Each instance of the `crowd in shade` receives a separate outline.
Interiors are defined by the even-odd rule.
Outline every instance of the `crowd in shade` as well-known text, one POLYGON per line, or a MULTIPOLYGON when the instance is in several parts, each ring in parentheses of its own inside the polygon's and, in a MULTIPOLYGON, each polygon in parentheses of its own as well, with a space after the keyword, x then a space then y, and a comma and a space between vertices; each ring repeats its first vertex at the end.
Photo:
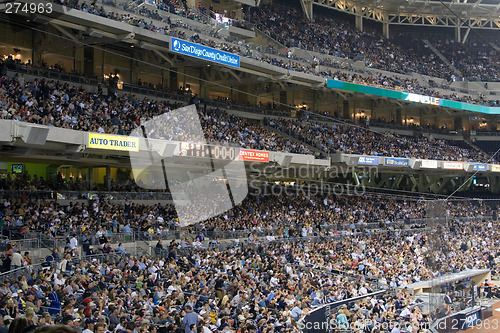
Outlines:
MULTIPOLYGON (((422 35, 411 33, 402 33, 391 40, 382 37, 380 33, 365 26, 362 32, 355 29, 353 25, 323 13, 315 14, 314 20, 309 21, 305 16, 300 8, 285 7, 277 5, 263 5, 249 11, 247 18, 268 34, 272 36, 288 47, 298 47, 317 52, 354 60, 363 60, 368 67, 399 73, 405 73, 414 72, 439 78, 452 79, 450 67, 441 60, 422 39, 422 35)), ((433 45, 456 67, 462 72, 463 76, 474 80, 495 81, 499 79, 497 68, 498 64, 498 53, 483 37, 471 36, 465 44, 448 39, 430 38, 433 45)))
MULTIPOLYGON (((130 95, 119 97, 115 94, 104 95, 100 85, 94 93, 65 83, 38 79, 28 83, 22 75, 16 74, 12 79, 5 75, 0 78, 0 118, 9 119, 84 131, 126 135, 139 125, 142 119, 149 119, 172 110, 182 105, 145 98, 141 100, 130 95)), ((485 162, 490 159, 487 155, 472 148, 460 148, 442 140, 431 140, 423 137, 419 138, 401 137, 394 135, 385 135, 383 140, 379 140, 382 136, 358 127, 318 123, 310 121, 280 120, 273 120, 269 125, 298 138, 304 142, 328 153, 338 152, 376 155, 485 162)), ((207 141, 222 144, 233 143, 245 148, 306 154, 311 153, 310 149, 304 144, 294 142, 272 132, 262 126, 240 117, 230 115, 217 108, 208 108, 199 106, 199 116, 207 141)), ((173 139, 168 136, 163 139, 173 139)))
POLYGON ((299 8, 282 8, 278 6, 263 5, 249 13, 249 20, 255 23, 288 47, 300 47, 309 50, 338 57, 364 61, 369 67, 401 73, 415 72, 436 77, 446 78, 449 73, 448 67, 432 51, 424 47, 422 41, 416 41, 410 49, 405 49, 384 38, 379 34, 366 28, 363 32, 357 30, 351 25, 334 18, 316 15, 314 21, 309 21, 304 15, 299 8))
MULTIPOLYGON (((294 9, 263 5, 257 9, 246 14, 246 18, 269 34, 281 40, 288 47, 303 47, 322 53, 353 60, 364 60, 367 67, 398 73, 408 73, 413 72, 452 80, 451 69, 420 40, 409 39, 406 35, 400 36, 393 42, 366 28, 363 33, 348 24, 333 18, 319 16, 313 21, 308 21, 298 9, 294 9)), ((89 4, 85 2, 67 3, 67 5, 86 12, 146 29, 161 34, 187 39, 194 42, 251 58, 290 70, 361 84, 408 92, 476 104, 495 106, 499 105, 498 100, 491 100, 483 96, 475 97, 455 93, 445 94, 429 86, 420 86, 416 80, 369 72, 360 73, 340 71, 338 68, 353 70, 352 66, 347 66, 328 58, 310 60, 294 56, 288 49, 276 50, 274 46, 258 47, 259 53, 252 52, 249 44, 233 38, 225 38, 212 29, 204 30, 204 34, 213 38, 206 38, 197 33, 187 35, 185 29, 203 33, 200 29, 170 19, 167 12, 184 16, 196 21, 204 22, 204 18, 197 10, 193 11, 187 7, 185 2, 168 1, 158 5, 159 11, 142 7, 137 14, 130 8, 131 13, 120 14, 112 11, 107 11, 96 2, 89 4), (278 54, 283 57, 278 58, 273 55, 278 54)), ((484 79, 497 80, 495 67, 497 54, 482 43, 477 55, 466 53, 467 66, 461 67, 466 75, 475 79, 484 79)), ((458 64, 464 53, 476 48, 457 46, 461 57, 456 59, 449 53, 450 61, 458 64)), ((104 3, 110 6, 114 3, 104 3)))
MULTIPOLYGON (((111 332, 155 332, 161 328, 171 332, 299 332, 302 319, 323 304, 364 295, 368 297, 334 309, 333 317, 336 324, 351 328, 353 332, 394 332, 394 326, 406 332, 425 332, 432 321, 453 311, 449 304, 425 315, 405 287, 411 283, 434 278, 443 274, 474 268, 489 268, 496 274, 498 258, 498 222, 456 222, 452 220, 433 233, 417 232, 406 236, 382 234, 358 236, 354 239, 337 237, 314 241, 274 242, 260 241, 221 248, 184 248, 174 240, 164 246, 160 240, 155 248, 156 257, 119 254, 79 259, 68 254, 60 257, 55 253, 52 263, 44 268, 33 269, 31 273, 0 284, 0 312, 7 324, 26 317, 30 325, 62 324, 82 330, 96 331, 98 325, 111 332), (369 296, 373 291, 390 288, 391 292, 375 296, 369 296)), ((9 246, 4 257, 16 269, 19 249, 9 246)))
POLYGON ((426 159, 489 162, 495 161, 488 155, 477 149, 460 147, 447 140, 435 140, 424 137, 410 137, 393 134, 380 134, 361 127, 356 127, 351 125, 324 123, 306 120, 298 121, 279 119, 266 120, 270 126, 299 139, 310 145, 318 148, 328 153, 335 153, 340 152, 354 154, 363 154, 377 156, 412 157, 426 159))
POLYGON ((473 35, 468 38, 466 43, 460 43, 456 41, 448 39, 443 39, 435 38, 430 40, 431 42, 461 73, 465 77, 481 81, 497 81, 500 76, 499 70, 500 60, 500 54, 493 48, 489 42, 475 35, 473 35))

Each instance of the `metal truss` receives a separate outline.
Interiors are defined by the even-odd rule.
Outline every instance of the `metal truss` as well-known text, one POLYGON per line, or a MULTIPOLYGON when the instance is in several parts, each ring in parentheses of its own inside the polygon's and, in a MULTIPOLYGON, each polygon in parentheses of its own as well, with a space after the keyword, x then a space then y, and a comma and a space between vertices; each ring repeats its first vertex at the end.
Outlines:
POLYGON ((500 30, 500 4, 495 5, 489 4, 459 2, 455 2, 447 3, 445 8, 440 2, 425 0, 426 1, 412 0, 405 1, 395 0, 383 1, 373 0, 300 0, 306 3, 310 1, 314 4, 365 18, 387 24, 402 25, 411 25, 441 27, 468 28, 500 30))
POLYGON ((500 18, 492 19, 487 19, 473 18, 462 20, 456 17, 443 17, 430 15, 408 14, 388 14, 388 23, 392 24, 403 25, 431 26, 436 27, 445 27, 466 28, 489 29, 500 29, 500 18))

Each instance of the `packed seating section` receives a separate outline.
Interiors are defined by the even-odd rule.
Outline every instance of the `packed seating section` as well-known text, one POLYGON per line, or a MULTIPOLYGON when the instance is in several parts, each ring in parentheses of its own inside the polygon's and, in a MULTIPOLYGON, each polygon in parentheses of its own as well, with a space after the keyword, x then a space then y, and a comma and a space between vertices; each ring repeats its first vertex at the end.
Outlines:
MULTIPOLYGON (((312 22, 308 21, 299 8, 263 5, 258 8, 247 8, 244 13, 244 18, 269 35, 278 39, 286 46, 281 50, 277 50, 275 45, 257 45, 258 53, 252 52, 252 47, 243 40, 223 37, 208 24, 206 16, 200 8, 188 8, 185 2, 179 3, 167 1, 158 5, 158 10, 150 10, 146 6, 137 12, 133 10, 125 14, 105 10, 98 2, 64 2, 67 6, 166 35, 188 39, 192 41, 261 61, 290 70, 363 84, 482 105, 499 106, 498 100, 483 96, 475 97, 455 93, 443 94, 429 83, 422 87, 416 79, 404 79, 400 77, 360 70, 337 60, 312 57, 313 60, 295 56, 290 52, 290 47, 297 47, 346 59, 364 61, 367 67, 392 72, 405 74, 413 72, 452 81, 457 78, 450 66, 446 64, 421 40, 414 33, 400 34, 390 41, 368 27, 364 32, 357 31, 351 24, 325 14, 318 14, 312 22), (198 22, 207 23, 205 34, 220 40, 219 42, 206 38, 198 28, 187 26, 181 22, 172 22, 169 13, 180 15, 198 22), (355 70, 348 75, 337 68, 355 70), (153 21, 166 24, 158 26, 153 21)), ((497 52, 484 38, 472 37, 465 46, 450 39, 437 39, 433 40, 437 47, 452 64, 459 68, 468 79, 496 81, 499 79, 496 69, 499 59, 497 52)), ((112 2, 104 2, 106 6, 118 7, 112 2)))
MULTIPOLYGON (((298 141, 288 139, 255 122, 229 114, 219 108, 206 107, 197 100, 200 120, 208 142, 223 144, 234 143, 244 148, 307 154, 315 153, 305 143, 312 145, 325 153, 343 152, 347 153, 449 160, 483 162, 494 161, 488 155, 473 148, 468 149, 460 148, 444 140, 433 140, 425 137, 409 138, 387 134, 381 135, 364 128, 350 124, 319 123, 307 120, 274 120, 267 124, 282 132, 286 132, 296 137, 298 141)), ((127 135, 144 119, 150 119, 155 116, 171 111, 181 105, 147 98, 142 99, 129 95, 119 97, 114 90, 105 95, 100 85, 94 93, 66 83, 38 78, 30 82, 25 81, 23 73, 10 78, 4 68, 0 83, 0 118, 91 132, 127 135)), ((163 139, 175 139, 169 137, 163 139)))

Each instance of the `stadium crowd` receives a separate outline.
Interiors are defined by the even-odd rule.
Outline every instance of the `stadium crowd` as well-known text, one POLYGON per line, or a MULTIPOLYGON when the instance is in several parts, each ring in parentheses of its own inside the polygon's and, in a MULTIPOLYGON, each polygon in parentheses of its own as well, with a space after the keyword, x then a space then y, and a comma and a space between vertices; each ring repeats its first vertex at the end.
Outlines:
POLYGON ((463 44, 452 40, 435 38, 430 40, 433 44, 464 76, 472 80, 483 81, 497 81, 500 76, 498 69, 499 65, 499 54, 488 42, 474 35, 468 38, 467 42, 463 44))
MULTIPOLYGON (((331 18, 319 17, 313 22, 307 21, 297 9, 280 10, 273 6, 264 5, 247 14, 247 18, 272 36, 284 36, 287 47, 300 46, 323 53, 356 60, 361 56, 369 68, 381 69, 392 72, 401 73, 415 72, 436 77, 451 79, 450 70, 423 42, 415 43, 408 43, 408 39, 401 35, 397 39, 399 46, 371 31, 360 32, 347 24, 331 18), (289 20, 290 15, 296 19, 289 20)), ((347 73, 336 68, 346 67, 330 59, 316 59, 310 60, 294 56, 286 49, 281 52, 272 51, 267 55, 264 51, 260 54, 252 52, 250 45, 243 41, 225 38, 212 29, 204 31, 205 35, 217 38, 220 42, 201 37, 202 31, 194 27, 190 27, 180 22, 172 22, 169 16, 159 14, 167 7, 169 12, 203 22, 203 18, 194 10, 188 9, 185 2, 170 1, 158 5, 160 12, 143 7, 134 15, 135 11, 130 8, 131 13, 121 14, 112 11, 108 12, 95 2, 89 5, 85 1, 81 3, 67 3, 67 5, 86 12, 129 24, 162 34, 185 39, 229 52, 235 53, 290 70, 362 84, 476 104, 495 106, 500 105, 498 100, 490 100, 482 96, 476 98, 458 93, 444 94, 430 86, 422 86, 414 79, 404 79, 400 77, 364 71, 360 74, 355 72, 347 73), (154 25, 152 19, 166 24, 161 26, 154 25), (185 29, 196 32, 187 35, 185 29), (282 58, 276 58, 271 54, 280 54, 282 58)), ((474 54, 468 56, 467 75, 476 79, 481 77, 496 80, 494 65, 494 50, 490 58, 488 51, 482 51, 478 61, 474 54), (492 64, 487 69, 485 64, 492 64)), ((469 48, 462 48, 461 53, 468 52, 469 48)), ((448 58, 455 63, 460 63, 455 58, 448 58)), ((274 49, 270 46, 259 50, 274 49)), ((349 65, 346 69, 353 70, 349 65)))
POLYGON ((272 119, 266 121, 270 126, 301 140, 328 153, 334 153, 338 152, 379 156, 409 157, 440 160, 479 161, 486 162, 492 158, 480 150, 461 148, 445 140, 433 140, 423 137, 418 138, 401 136, 394 134, 379 134, 360 127, 350 125, 322 123, 307 120, 297 121, 272 119))
MULTIPOLYGON (((360 197, 345 194, 339 195, 313 194, 303 197, 301 193, 286 192, 272 192, 259 188, 255 195, 251 195, 240 205, 223 214, 182 230, 189 234, 204 237, 216 238, 218 233, 226 231, 237 232, 246 238, 253 235, 266 236, 292 237, 317 235, 332 236, 339 232, 352 231, 369 232, 368 223, 389 230, 401 228, 400 221, 410 221, 431 216, 425 202, 398 200, 391 200, 385 197, 369 196, 372 200, 366 200, 366 196, 360 197)), ((130 235, 134 233, 143 238, 172 237, 181 229, 173 205, 153 205, 137 204, 127 201, 123 204, 97 198, 86 203, 77 201, 65 207, 50 199, 35 199, 25 195, 18 198, 6 198, 0 206, 0 225, 11 239, 18 238, 35 238, 41 235, 48 240, 57 238, 66 240, 65 245, 70 244, 70 236, 75 235, 79 244, 89 241, 89 245, 101 245, 100 251, 109 240, 101 237, 113 238, 114 234, 130 235)), ((450 218, 457 217, 499 216, 498 207, 468 203, 449 204, 448 211, 450 218)), ((68 246, 65 250, 71 252, 73 247, 68 246)))
MULTIPOLYGON (((220 216, 208 220, 191 228, 192 234, 212 235, 214 231, 234 230, 245 232, 245 236, 253 234, 289 237, 322 233, 327 235, 331 227, 349 226, 352 230, 373 222, 389 225, 401 219, 412 219, 425 217, 425 207, 415 202, 392 201, 382 198, 374 198, 375 202, 369 203, 356 197, 340 196, 314 196, 308 199, 295 195, 288 196, 280 195, 266 197, 250 196, 243 204, 220 216), (315 225, 308 225, 311 220, 315 221, 315 225), (346 210, 347 206, 353 209, 346 210)), ((88 204, 76 203, 64 207, 51 200, 38 200, 27 198, 11 199, 2 202, 0 225, 15 230, 20 237, 36 237, 43 234, 49 238, 59 237, 76 234, 81 242, 83 234, 97 238, 101 235, 110 236, 116 233, 128 234, 137 231, 151 237, 168 235, 179 227, 178 220, 172 205, 140 205, 129 202, 119 204, 97 199, 88 204)), ((466 217, 478 213, 457 207, 466 217)))
POLYGON ((362 32, 347 24, 336 19, 316 15, 314 20, 310 21, 296 8, 287 8, 274 5, 263 5, 251 11, 248 19, 270 35, 275 36, 287 47, 299 47, 329 55, 356 60, 364 60, 369 67, 381 69, 393 72, 403 73, 414 72, 442 78, 449 74, 449 69, 432 51, 422 46, 418 47, 413 43, 411 48, 403 49, 373 31, 366 29, 362 32))
MULTIPOLYGON (((435 313, 423 314, 407 292, 404 288, 410 283, 469 268, 490 268, 496 272, 498 257, 498 224, 481 222, 452 222, 438 226, 439 233, 428 234, 420 232, 403 237, 399 235, 376 235, 315 241, 277 242, 255 242, 245 245, 230 246, 225 250, 214 248, 184 248, 174 240, 164 247, 160 240, 155 249, 157 257, 122 255, 79 259, 68 254, 51 265, 0 285, 0 311, 6 320, 25 316, 33 324, 50 324, 57 322, 73 327, 92 329, 99 325, 112 332, 132 331, 149 332, 155 330, 155 325, 165 325, 167 332, 265 332, 298 332, 303 318, 316 307, 325 303, 368 294, 382 288, 391 288, 391 292, 380 296, 366 298, 341 307, 334 316, 336 325, 347 325, 354 332, 393 332, 395 326, 410 332, 424 332, 431 321, 445 314, 442 309, 435 313)), ((6 254, 14 259, 15 249, 8 247, 6 254)))
MULTIPOLYGON (((13 78, 3 75, 0 79, 0 119, 8 119, 91 132, 127 135, 140 124, 141 119, 149 119, 181 106, 164 101, 157 101, 150 99, 137 99, 130 95, 120 97, 112 93, 105 95, 100 85, 95 93, 68 84, 43 79, 27 82, 22 74, 16 74, 13 78)), ((427 158, 485 162, 489 160, 487 155, 476 150, 459 148, 447 142, 438 140, 434 142, 425 138, 406 138, 386 135, 384 140, 374 140, 375 134, 368 130, 357 127, 334 125, 326 125, 309 121, 284 121, 276 120, 268 125, 298 137, 302 141, 312 145, 328 153, 342 152, 391 156, 427 158)), ((306 145, 289 140, 245 119, 228 114, 218 108, 207 108, 200 105, 198 111, 207 141, 222 144, 237 143, 239 147, 306 154, 311 152, 306 145)))
MULTIPOLYGON (((101 133, 112 133, 126 135, 140 123, 141 119, 149 119, 181 106, 165 102, 146 99, 141 100, 128 96, 119 98, 115 96, 111 97, 102 94, 100 87, 97 92, 91 93, 73 86, 52 81, 38 80, 31 82, 25 82, 22 75, 17 75, 12 79, 5 76, 1 79, 0 104, 0 115, 2 119, 11 119, 58 127, 101 133)), ((309 153, 310 151, 302 145, 287 141, 262 127, 253 125, 242 118, 231 116, 218 109, 207 108, 200 111, 200 117, 207 139, 212 142, 225 143, 238 143, 243 147, 279 151, 288 151, 298 153, 309 153)))

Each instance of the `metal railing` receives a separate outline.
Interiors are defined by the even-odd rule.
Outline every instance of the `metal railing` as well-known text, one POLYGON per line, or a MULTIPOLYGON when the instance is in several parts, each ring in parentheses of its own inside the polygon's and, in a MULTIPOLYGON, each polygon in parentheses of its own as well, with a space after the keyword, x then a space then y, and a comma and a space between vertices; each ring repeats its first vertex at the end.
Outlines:
MULTIPOLYGON (((87 244, 93 246, 101 244, 100 236, 104 236, 110 244, 127 243, 141 241, 147 242, 160 239, 165 240, 171 240, 185 238, 194 239, 198 236, 212 240, 247 239, 258 237, 272 237, 280 241, 288 241, 302 238, 298 236, 282 237, 286 231, 295 230, 299 235, 301 231, 298 226, 278 227, 262 230, 243 229, 239 230, 209 230, 197 227, 179 228, 172 223, 166 223, 165 228, 160 232, 151 233, 132 228, 130 233, 118 232, 108 232, 101 235, 94 233, 75 232, 70 235, 62 237, 52 237, 39 233, 35 230, 22 235, 17 227, 4 227, 0 229, 3 234, 9 237, 0 238, 0 249, 5 248, 7 243, 16 242, 21 249, 25 250, 36 249, 41 247, 52 248, 64 248, 68 243, 68 238, 75 236, 79 245, 87 244)), ((479 216, 477 217, 451 217, 412 219, 400 219, 389 223, 379 220, 374 220, 366 223, 346 224, 327 224, 321 225, 321 232, 315 230, 314 237, 338 237, 370 235, 384 233, 390 233, 400 235, 404 235, 416 232, 423 232, 431 230, 427 227, 428 221, 436 222, 457 221, 462 223, 473 222, 479 222, 485 220, 492 220, 493 216, 479 216)))
POLYGON ((6 282, 11 280, 15 280, 17 281, 19 277, 23 276, 28 277, 36 270, 39 270, 43 268, 42 263, 38 263, 40 264, 28 265, 30 266, 25 266, 12 270, 10 270, 6 272, 0 273, 0 284, 4 284, 6 282))
POLYGON ((82 84, 96 86, 103 81, 97 75, 92 77, 69 73, 46 68, 35 67, 33 66, 28 66, 24 64, 18 64, 14 63, 10 64, 6 63, 6 69, 30 75, 39 76, 46 78, 55 80, 66 81, 82 84))
POLYGON ((33 250, 41 248, 41 238, 13 239, 2 238, 0 240, 0 251, 5 251, 7 247, 7 244, 10 244, 17 248, 20 251, 24 251, 33 250))
POLYGON ((171 193, 163 191, 154 192, 144 191, 66 191, 58 191, 38 190, 34 191, 28 190, 0 190, 0 200, 5 199, 21 199, 24 195, 28 195, 32 199, 64 200, 92 200, 96 198, 104 200, 150 200, 157 201, 172 200, 171 193))

